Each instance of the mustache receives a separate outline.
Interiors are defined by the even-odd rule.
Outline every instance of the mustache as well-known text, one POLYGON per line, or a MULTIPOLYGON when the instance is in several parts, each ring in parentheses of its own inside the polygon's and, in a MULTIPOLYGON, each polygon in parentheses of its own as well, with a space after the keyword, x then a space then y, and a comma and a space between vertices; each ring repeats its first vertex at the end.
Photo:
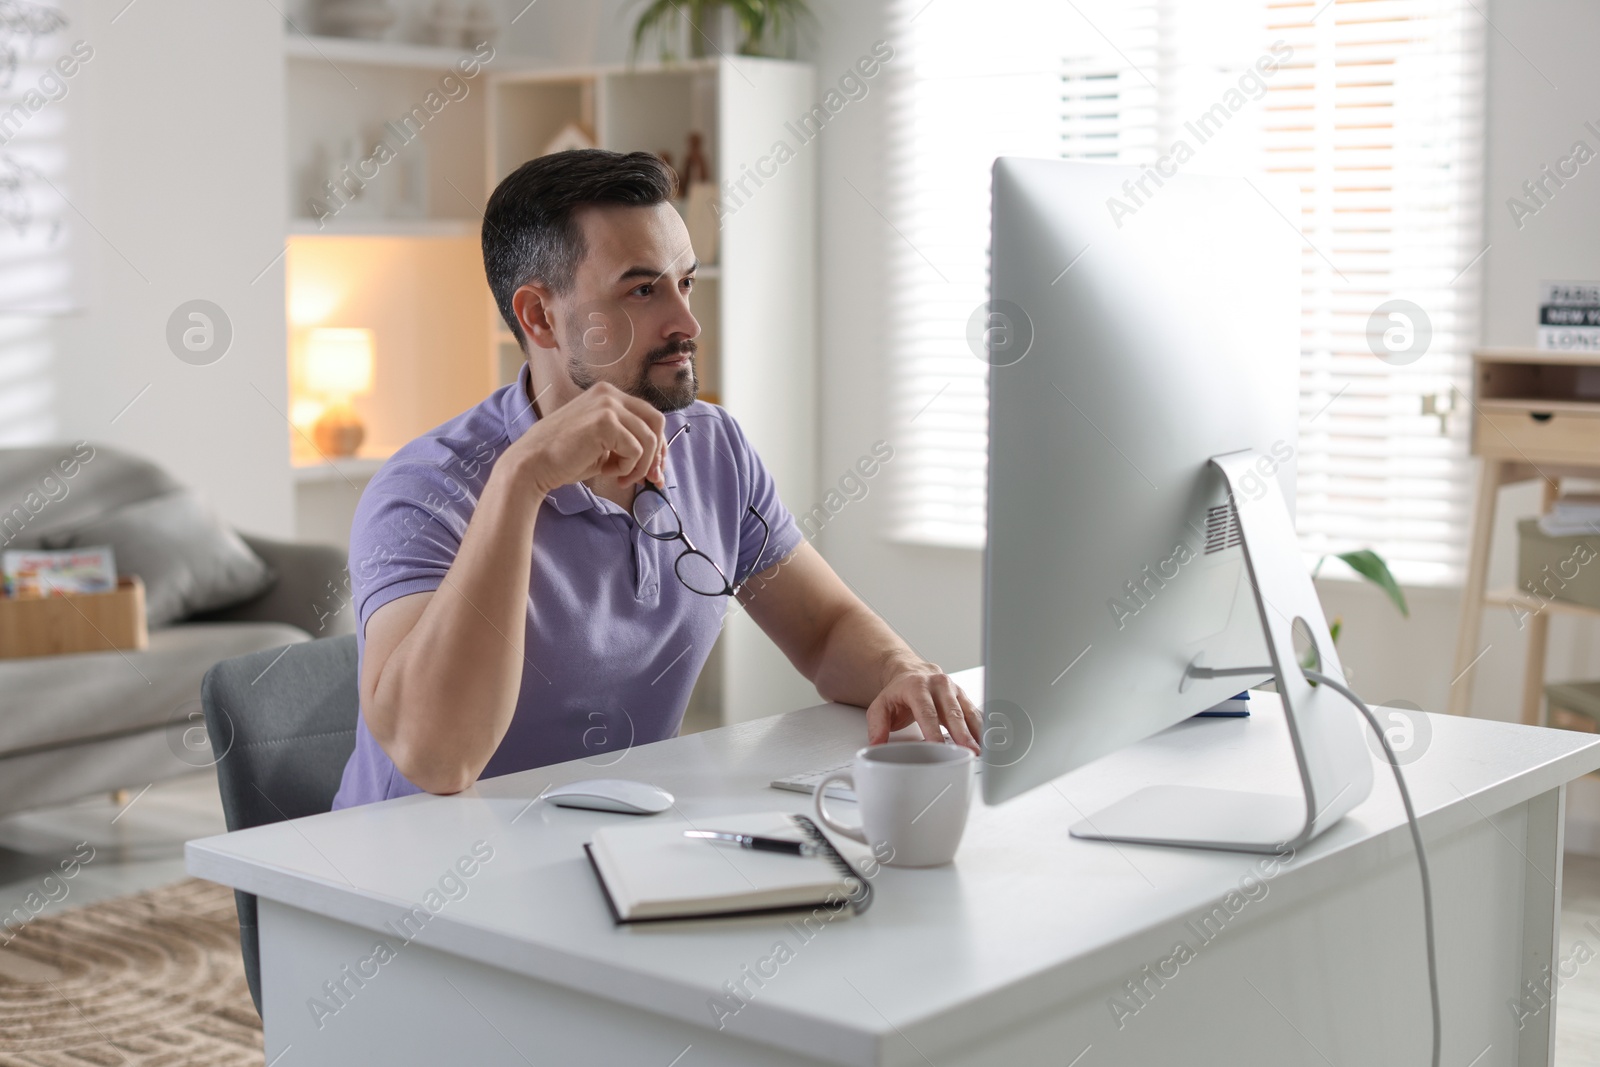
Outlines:
POLYGON ((696 354, 698 346, 695 339, 680 339, 666 344, 649 352, 646 358, 646 364, 653 364, 659 361, 684 355, 692 357, 696 354))

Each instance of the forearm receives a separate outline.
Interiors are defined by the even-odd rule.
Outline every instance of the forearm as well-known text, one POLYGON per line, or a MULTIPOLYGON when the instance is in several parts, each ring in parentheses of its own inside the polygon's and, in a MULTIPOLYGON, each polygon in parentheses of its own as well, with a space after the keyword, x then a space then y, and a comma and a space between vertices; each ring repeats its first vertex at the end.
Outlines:
POLYGON ((542 495, 528 490, 509 454, 491 471, 452 565, 415 624, 390 655, 375 686, 369 720, 385 723, 387 736, 373 733, 407 779, 430 792, 456 792, 475 782, 509 728, 519 696, 525 653, 526 608, 530 579, 531 546, 542 495))
POLYGON ((760 595, 740 594, 753 616, 824 698, 867 708, 868 744, 886 742, 894 731, 917 723, 927 741, 940 741, 946 729, 951 740, 978 752, 982 718, 969 699, 939 667, 918 655, 840 579, 810 545, 802 544, 781 564, 764 573, 760 595))
POLYGON ((892 678, 908 670, 939 668, 916 654, 874 611, 857 601, 839 613, 828 626, 809 677, 824 699, 865 707, 870 705, 892 678))

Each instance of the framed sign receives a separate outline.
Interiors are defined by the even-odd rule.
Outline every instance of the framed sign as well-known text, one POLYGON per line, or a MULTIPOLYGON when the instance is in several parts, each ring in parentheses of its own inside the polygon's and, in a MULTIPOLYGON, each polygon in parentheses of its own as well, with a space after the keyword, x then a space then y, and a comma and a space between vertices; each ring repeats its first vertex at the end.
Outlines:
POLYGON ((1537 348, 1541 350, 1558 351, 1600 352, 1600 282, 1542 282, 1541 287, 1537 348))

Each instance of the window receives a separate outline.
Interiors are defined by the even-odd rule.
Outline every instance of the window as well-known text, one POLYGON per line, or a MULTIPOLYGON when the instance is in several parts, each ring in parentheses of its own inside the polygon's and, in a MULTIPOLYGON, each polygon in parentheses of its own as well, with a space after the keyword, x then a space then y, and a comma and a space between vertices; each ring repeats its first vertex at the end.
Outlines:
MULTIPOLYGON (((76 209, 68 197, 79 192, 75 144, 69 118, 79 107, 72 98, 73 80, 94 50, 83 41, 73 42, 69 17, 55 4, 33 3, 0 6, 0 315, 15 316, 63 314, 83 310, 82 248, 76 245, 76 209)), ((22 332, 13 323, 6 332, 15 340, 22 332)))
POLYGON ((1423 413, 1465 408, 1480 231, 1483 22, 1467 0, 1218 0, 1204 5, 1173 0, 1065 5, 1053 0, 899 0, 888 168, 895 189, 890 327, 899 468, 893 536, 914 542, 978 547, 983 541, 987 410, 985 366, 967 346, 967 321, 987 297, 989 163, 1002 153, 1147 164, 1187 136, 1196 155, 1185 169, 1281 174, 1302 188, 1303 300, 1301 423, 1297 517, 1303 544, 1311 554, 1373 546, 1406 582, 1458 581, 1465 550, 1470 485, 1464 417, 1423 413), (1185 125, 1210 109, 1265 54, 1278 66, 1224 128, 1198 146, 1185 125), (1420 358, 1370 348, 1370 331, 1401 343, 1431 336, 1420 358))

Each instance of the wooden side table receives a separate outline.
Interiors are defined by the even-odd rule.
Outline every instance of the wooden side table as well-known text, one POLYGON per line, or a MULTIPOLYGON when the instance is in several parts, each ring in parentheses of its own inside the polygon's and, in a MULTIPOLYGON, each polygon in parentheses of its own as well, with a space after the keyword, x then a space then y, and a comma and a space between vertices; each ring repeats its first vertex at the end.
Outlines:
POLYGON ((1512 588, 1490 591, 1485 588, 1498 491, 1502 486, 1536 479, 1542 481, 1541 513, 1548 512, 1557 496, 1561 478, 1600 478, 1600 353, 1572 353, 1513 348, 1485 348, 1473 352, 1471 452, 1482 458, 1448 711, 1467 715, 1476 671, 1487 650, 1481 643, 1482 611, 1487 606, 1515 606, 1525 613, 1528 643, 1521 709, 1522 722, 1540 725, 1550 616, 1555 613, 1597 616, 1600 612, 1580 605, 1548 601, 1512 588))
POLYGON ((1576 682, 1547 685, 1546 692, 1551 726, 1589 732, 1600 732, 1600 682, 1576 682))

